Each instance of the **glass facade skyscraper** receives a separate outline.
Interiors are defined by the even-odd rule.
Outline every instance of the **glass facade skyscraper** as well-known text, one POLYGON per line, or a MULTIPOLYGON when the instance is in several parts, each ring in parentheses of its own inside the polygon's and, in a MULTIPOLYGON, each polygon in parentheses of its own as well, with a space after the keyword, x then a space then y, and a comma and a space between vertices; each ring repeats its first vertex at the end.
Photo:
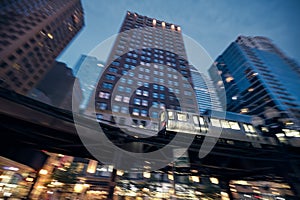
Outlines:
MULTIPOLYGON (((255 37, 239 36, 216 60, 214 64, 209 71, 213 80, 217 75, 221 75, 225 87, 227 104, 227 110, 229 111, 258 116, 265 119, 269 117, 266 114, 267 110, 275 111, 279 116, 280 120, 287 126, 298 128, 300 127, 300 93, 299 89, 300 81, 300 67, 296 62, 286 56, 279 48, 275 46, 271 40, 265 37, 255 37), (212 70, 216 67, 217 71, 212 70)), ((218 81, 213 81, 218 91, 223 85, 218 81)), ((219 92, 218 94, 224 97, 225 93, 219 92)))
POLYGON ((98 84, 96 92, 96 110, 98 113, 111 111, 115 113, 128 114, 136 117, 147 118, 158 118, 160 109, 171 109, 195 112, 195 107, 197 104, 193 90, 191 74, 188 63, 181 32, 181 28, 177 25, 140 15, 136 13, 128 12, 127 13, 120 30, 107 62, 107 65, 98 84))
POLYGON ((96 87, 102 71, 104 67, 104 62, 99 61, 96 57, 92 56, 84 55, 82 55, 76 64, 73 68, 73 72, 75 76, 79 79, 83 94, 83 100, 80 106, 82 110, 86 109, 89 103, 91 97, 96 87))
POLYGON ((0 55, 1 59, 0 64, 0 86, 17 92, 25 95, 38 83, 51 67, 54 63, 55 59, 81 29, 84 25, 83 14, 83 9, 80 0, 68 0, 64 1, 54 0, 50 1, 46 0, 26 0, 22 1, 14 0, 4 0, 0 2, 0 55))
POLYGON ((224 110, 221 105, 220 101, 217 95, 216 90, 214 86, 212 81, 210 80, 208 76, 203 73, 201 73, 194 67, 192 66, 190 67, 192 79, 193 80, 194 88, 195 93, 198 104, 199 109, 199 113, 202 114, 209 110, 220 111, 224 111, 224 110))

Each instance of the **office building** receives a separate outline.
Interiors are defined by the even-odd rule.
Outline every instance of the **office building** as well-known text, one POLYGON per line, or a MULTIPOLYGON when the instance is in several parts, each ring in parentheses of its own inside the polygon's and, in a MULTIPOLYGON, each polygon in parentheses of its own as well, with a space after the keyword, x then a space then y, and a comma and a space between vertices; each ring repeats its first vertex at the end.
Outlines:
POLYGON ((0 69, 0 86, 6 88, 10 89, 25 95, 37 84, 52 66, 56 58, 82 28, 84 24, 83 13, 83 9, 80 0, 69 0, 63 1, 55 0, 51 1, 41 0, 26 0, 22 1, 12 0, 13 1, 6 0, 1 1, 0 12, 0 69))
POLYGON ((96 112, 103 112, 111 111, 115 113, 125 114, 129 114, 136 117, 145 117, 158 118, 160 109, 173 109, 191 112, 195 112, 197 105, 193 89, 191 74, 185 50, 180 26, 137 14, 132 12, 127 12, 107 62, 107 65, 100 79, 96 92, 96 112))
POLYGON ((90 101, 90 99, 98 83, 102 71, 104 67, 104 62, 99 61, 96 57, 92 56, 84 55, 82 55, 73 68, 74 77, 75 76, 79 79, 82 90, 83 96, 83 100, 80 106, 82 110, 86 109, 90 101))
MULTIPOLYGON (((56 107, 72 111, 72 101, 75 101, 73 105, 80 105, 83 99, 83 96, 80 84, 76 77, 73 74, 72 69, 68 67, 65 63, 59 62, 56 61, 50 70, 36 86, 29 92, 28 96, 39 101, 49 104, 56 107)), ((73 112, 79 112, 79 107, 77 108, 73 108, 73 112)))
POLYGON ((289 127, 299 128, 300 110, 300 94, 299 90, 300 78, 300 68, 298 64, 287 56, 269 39, 265 37, 255 37, 239 36, 216 60, 213 65, 209 70, 210 75, 213 79, 219 95, 224 98, 224 93, 220 92, 224 84, 226 93, 227 109, 229 111, 258 116, 265 120, 272 117, 278 117, 282 123, 289 127), (223 83, 216 81, 216 77, 220 75, 222 77, 223 83))
POLYGON ((216 90, 214 86, 212 81, 210 80, 208 76, 203 73, 200 73, 195 67, 191 66, 190 65, 190 69, 193 82, 194 86, 194 89, 196 97, 198 103, 199 111, 200 114, 204 114, 205 112, 209 110, 220 111, 224 111, 224 110, 221 105, 220 101, 217 95, 216 90))

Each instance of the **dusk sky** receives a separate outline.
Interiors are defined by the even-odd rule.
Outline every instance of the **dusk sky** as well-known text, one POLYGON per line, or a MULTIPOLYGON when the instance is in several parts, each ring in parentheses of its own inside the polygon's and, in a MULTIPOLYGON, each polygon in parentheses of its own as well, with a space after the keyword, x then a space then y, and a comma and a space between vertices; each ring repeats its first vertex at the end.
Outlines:
POLYGON ((193 39, 203 47, 213 60, 224 51, 228 45, 240 35, 253 36, 265 36, 270 38, 281 49, 290 57, 294 59, 299 63, 300 59, 300 0, 275 0, 271 1, 265 0, 243 0, 245 1, 231 0, 224 1, 218 0, 187 0, 183 1, 175 0, 151 0, 146 1, 126 0, 107 1, 101 0, 82 0, 83 7, 84 11, 85 25, 83 29, 64 51, 60 56, 58 60, 66 63, 69 67, 73 67, 78 60, 81 54, 87 54, 99 44, 114 35, 118 32, 127 11, 136 12, 139 14, 180 25, 184 34, 193 39))

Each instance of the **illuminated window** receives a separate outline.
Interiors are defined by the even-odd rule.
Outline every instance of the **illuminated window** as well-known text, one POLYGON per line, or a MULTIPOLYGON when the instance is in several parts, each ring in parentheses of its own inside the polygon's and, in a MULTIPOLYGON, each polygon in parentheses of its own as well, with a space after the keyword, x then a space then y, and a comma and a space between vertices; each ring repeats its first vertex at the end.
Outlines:
POLYGON ((148 101, 146 100, 142 100, 142 105, 144 106, 148 106, 148 101))
POLYGON ((221 127, 220 121, 217 119, 215 119, 211 118, 211 122, 212 126, 219 127, 221 127))
POLYGON ((228 121, 224 120, 221 120, 222 129, 223 128, 230 128, 230 123, 229 125, 228 121))
POLYGON ((242 113, 246 113, 250 110, 248 108, 244 108, 239 111, 242 113))
POLYGON ((237 122, 229 121, 229 122, 231 129, 238 130, 240 130, 240 127, 238 123, 237 122))
POLYGON ((234 80, 234 78, 230 76, 231 77, 228 77, 225 79, 227 83, 232 82, 230 81, 234 80))
POLYGON ((134 107, 132 114, 138 116, 139 114, 139 109, 135 108, 134 107))
POLYGON ((124 97, 123 100, 124 103, 129 103, 130 99, 129 97, 124 97))
POLYGON ((135 98, 134 100, 134 104, 137 105, 141 105, 141 99, 135 98))
POLYGON ((138 95, 142 95, 142 90, 138 89, 136 91, 137 96, 138 95))
POLYGON ((116 95, 114 100, 117 101, 122 101, 122 96, 120 95, 116 95))
POLYGON ((143 91, 143 96, 149 97, 147 96, 149 96, 149 92, 147 91, 143 91))
POLYGON ((141 116, 147 117, 148 112, 146 111, 148 110, 141 110, 141 116))
POLYGON ((187 114, 179 113, 177 113, 177 117, 179 121, 187 121, 188 117, 187 114))
POLYGON ((172 120, 175 119, 174 112, 170 111, 168 113, 168 118, 172 120))
POLYGON ((99 95, 100 98, 109 99, 110 95, 110 93, 104 92, 100 92, 99 95))

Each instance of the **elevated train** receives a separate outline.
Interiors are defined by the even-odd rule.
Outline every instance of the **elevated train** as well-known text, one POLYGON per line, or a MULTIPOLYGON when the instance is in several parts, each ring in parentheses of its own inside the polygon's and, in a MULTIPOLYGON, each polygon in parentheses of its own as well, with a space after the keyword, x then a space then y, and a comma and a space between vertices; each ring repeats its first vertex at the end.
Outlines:
MULTIPOLYGON (((253 147, 260 148, 262 144, 271 145, 277 145, 278 141, 275 137, 264 137, 262 131, 257 129, 251 124, 250 120, 244 120, 240 118, 237 120, 231 119, 226 116, 225 118, 208 115, 202 115, 174 110, 167 109, 161 112, 158 119, 153 119, 144 117, 136 116, 121 115, 117 114, 114 116, 110 113, 105 113, 97 114, 98 121, 105 124, 115 125, 122 129, 124 133, 128 133, 137 138, 141 138, 153 136, 162 137, 177 133, 187 134, 191 134, 195 135, 195 138, 199 138, 208 136, 215 140, 222 141, 230 144, 234 144, 240 142, 245 142, 252 145, 253 147)), ((293 130, 296 131, 299 135, 299 131, 293 130)), ((286 129, 288 131, 292 131, 287 129, 286 129)), ((266 132, 267 128, 265 128, 266 132)))

